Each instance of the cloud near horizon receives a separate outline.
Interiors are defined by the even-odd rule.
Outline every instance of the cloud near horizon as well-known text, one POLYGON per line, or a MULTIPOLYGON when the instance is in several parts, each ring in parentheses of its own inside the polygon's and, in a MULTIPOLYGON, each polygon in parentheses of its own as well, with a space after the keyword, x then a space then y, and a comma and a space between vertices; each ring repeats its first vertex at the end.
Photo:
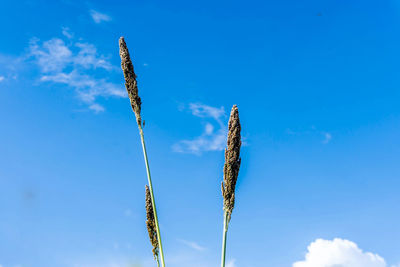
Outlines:
POLYGON ((220 151, 224 149, 227 133, 222 120, 226 115, 223 107, 218 108, 198 103, 190 103, 188 108, 194 116, 205 119, 205 124, 203 133, 199 136, 195 138, 186 140, 182 140, 174 144, 172 148, 174 152, 183 153, 188 153, 200 155, 202 152, 211 151, 220 151), (213 124, 209 121, 210 119, 215 123, 213 124), (217 128, 214 127, 216 123, 217 128))
POLYGON ((69 87, 74 89, 79 99, 83 102, 88 105, 89 109, 98 112, 104 111, 104 107, 95 102, 100 97, 126 97, 126 93, 123 87, 107 81, 101 73, 109 73, 117 68, 110 63, 104 55, 99 55, 95 46, 89 43, 71 40, 73 33, 67 32, 65 27, 62 34, 70 40, 67 42, 59 38, 54 38, 41 42, 39 39, 35 38, 30 41, 28 58, 33 58, 34 63, 38 66, 41 74, 40 79, 41 82, 49 82, 67 85, 69 87))
POLYGON ((362 251, 354 242, 344 239, 336 238, 332 240, 317 239, 308 246, 308 250, 303 261, 294 262, 292 267, 388 267, 388 266, 383 258, 377 254, 362 251))

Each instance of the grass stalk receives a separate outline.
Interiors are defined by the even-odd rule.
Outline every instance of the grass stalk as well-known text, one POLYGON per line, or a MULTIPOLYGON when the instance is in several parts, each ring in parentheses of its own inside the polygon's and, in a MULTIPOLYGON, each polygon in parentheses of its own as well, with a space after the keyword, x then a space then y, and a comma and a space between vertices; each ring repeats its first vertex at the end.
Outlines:
POLYGON ((148 184, 150 193, 153 210, 157 236, 160 255, 161 265, 163 267, 165 267, 164 257, 162 244, 157 213, 154 197, 152 182, 150 171, 145 143, 143 130, 142 126, 141 109, 141 100, 138 94, 138 89, 137 85, 136 76, 134 69, 127 46, 123 37, 119 38, 119 43, 121 62, 121 67, 123 71, 125 81, 125 85, 131 104, 132 109, 135 115, 140 135, 143 152, 148 180, 148 184))
POLYGON ((235 202, 235 189, 240 167, 241 161, 240 155, 241 139, 241 127, 239 117, 238 109, 235 104, 232 108, 228 125, 228 130, 227 147, 225 150, 225 156, 224 173, 223 182, 221 183, 221 187, 223 198, 224 221, 223 228, 223 239, 222 244, 221 263, 221 267, 225 267, 225 261, 228 225, 230 221, 235 202))
MULTIPOLYGON (((148 181, 149 189, 151 197, 151 202, 153 207, 155 224, 156 226, 156 230, 159 248, 161 264, 162 267, 165 267, 165 265, 163 249, 161 238, 157 213, 154 197, 152 182, 150 170, 147 153, 146 147, 145 143, 143 130, 141 125, 138 125, 139 129, 141 140, 144 158, 145 162, 148 181)), ((159 265, 159 263, 158 258, 157 256, 157 261, 159 265)))
POLYGON ((223 231, 222 247, 221 262, 221 267, 225 267, 225 263, 226 249, 227 232, 228 230, 228 214, 225 210, 224 212, 224 216, 223 231))

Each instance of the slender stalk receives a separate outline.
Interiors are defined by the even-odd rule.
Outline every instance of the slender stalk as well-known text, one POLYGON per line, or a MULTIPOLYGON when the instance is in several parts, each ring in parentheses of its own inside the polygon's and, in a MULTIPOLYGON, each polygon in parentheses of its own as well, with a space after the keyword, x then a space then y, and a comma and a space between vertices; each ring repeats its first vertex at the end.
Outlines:
POLYGON ((125 81, 125 85, 131 104, 132 109, 135 115, 139 130, 140 134, 143 152, 146 167, 147 175, 148 179, 151 202, 153 208, 154 218, 156 229, 157 236, 162 267, 165 267, 164 257, 158 220, 155 202, 154 198, 153 189, 148 159, 144 138, 143 127, 142 129, 141 107, 141 99, 138 94, 138 89, 137 85, 136 76, 134 69, 127 46, 123 37, 119 39, 120 54, 121 60, 121 67, 123 71, 125 81))
POLYGON ((224 222, 223 235, 222 250, 221 263, 221 267, 225 267, 226 243, 228 227, 231 217, 235 202, 235 188, 237 180, 241 162, 240 156, 241 138, 241 133, 240 135, 241 127, 239 117, 238 109, 235 104, 232 108, 228 124, 228 128, 227 147, 225 150, 225 156, 224 173, 223 182, 221 183, 221 187, 223 198, 224 222))
POLYGON ((223 232, 222 249, 221 263, 221 267, 225 267, 225 263, 226 249, 226 243, 228 227, 228 214, 225 210, 224 213, 224 217, 223 232))
POLYGON ((160 231, 155 202, 154 198, 153 189, 150 171, 150 167, 149 166, 147 152, 145 143, 143 130, 141 125, 138 125, 141 139, 142 146, 144 157, 146 168, 148 180, 150 195, 151 193, 151 200, 154 212, 154 216, 156 227, 157 237, 159 245, 160 256, 161 260, 161 267, 165 267, 164 257, 162 244, 160 231))
POLYGON ((157 259, 157 266, 160 267, 159 257, 157 255, 156 261, 157 259))

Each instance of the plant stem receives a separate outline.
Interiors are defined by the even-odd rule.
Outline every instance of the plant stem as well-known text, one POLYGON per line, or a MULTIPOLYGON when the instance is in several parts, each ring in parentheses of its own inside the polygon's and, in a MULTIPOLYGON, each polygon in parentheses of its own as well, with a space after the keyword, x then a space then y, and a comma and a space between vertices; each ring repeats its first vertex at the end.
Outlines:
POLYGON ((160 267, 159 259, 158 255, 156 258, 157 262, 157 266, 160 267))
POLYGON ((221 267, 225 267, 225 263, 226 247, 226 243, 228 227, 228 214, 225 210, 224 212, 224 216, 223 233, 222 250, 221 263, 221 267))
POLYGON ((160 231, 155 202, 154 198, 153 189, 150 171, 145 143, 143 130, 141 125, 138 125, 141 139, 142 146, 145 162, 148 180, 150 194, 151 196, 151 200, 153 208, 156 227, 157 236, 161 261, 161 267, 165 267, 164 257, 160 231))

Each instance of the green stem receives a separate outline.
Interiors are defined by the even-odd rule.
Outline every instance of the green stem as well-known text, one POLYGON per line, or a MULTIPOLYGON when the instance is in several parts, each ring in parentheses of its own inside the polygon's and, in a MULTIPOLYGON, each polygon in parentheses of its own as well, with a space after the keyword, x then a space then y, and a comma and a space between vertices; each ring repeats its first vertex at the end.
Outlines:
POLYGON ((165 267, 164 257, 162 244, 160 231, 155 202, 154 198, 153 189, 150 171, 145 143, 144 138, 144 134, 141 125, 139 125, 139 128, 141 140, 143 151, 145 162, 148 180, 150 194, 151 196, 151 200, 153 208, 156 227, 157 236, 161 261, 161 267, 165 267))
POLYGON ((160 267, 159 259, 158 255, 156 258, 157 262, 157 266, 160 267))
POLYGON ((225 263, 226 249, 226 243, 228 227, 228 214, 225 210, 224 212, 224 216, 223 233, 222 250, 221 263, 221 267, 225 267, 225 263))

